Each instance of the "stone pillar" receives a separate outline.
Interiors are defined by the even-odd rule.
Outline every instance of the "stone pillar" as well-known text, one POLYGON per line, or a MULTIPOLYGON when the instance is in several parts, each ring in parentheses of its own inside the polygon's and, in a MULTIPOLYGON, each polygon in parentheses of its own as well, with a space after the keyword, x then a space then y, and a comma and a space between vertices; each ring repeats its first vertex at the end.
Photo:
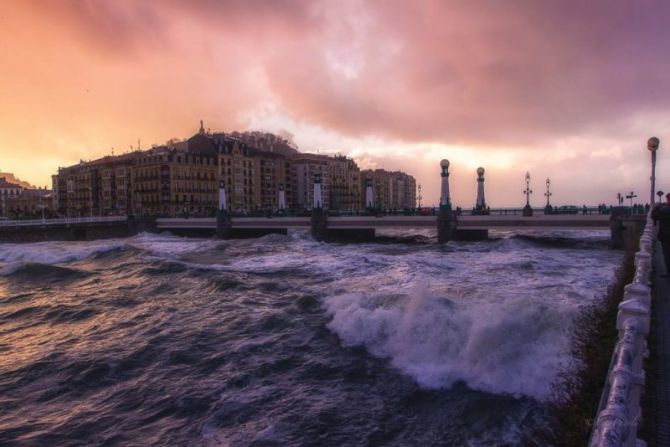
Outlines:
POLYGON ((284 214, 286 209, 285 192, 283 183, 279 185, 279 188, 278 207, 280 214, 284 214))
POLYGON ((322 184, 322 179, 321 174, 317 173, 314 179, 314 194, 311 221, 311 231, 314 238, 319 241, 323 241, 327 239, 328 234, 327 223, 327 215, 324 209, 323 203, 322 190, 321 188, 322 184))
POLYGON ((323 209, 324 207, 322 191, 322 178, 320 173, 316 173, 315 176, 313 188, 313 209, 323 209))
POLYGON ((477 171, 477 180, 478 184, 476 205, 474 214, 482 215, 483 214, 489 214, 487 208, 485 199, 484 186, 484 175, 485 171, 483 167, 478 167, 476 173, 477 171))
POLYGON ((478 177, 477 180, 478 184, 477 195, 477 200, 476 205, 479 210, 484 209, 486 206, 485 200, 484 183, 484 175, 485 171, 483 167, 478 167, 477 172, 478 177))
POLYGON ((219 187, 219 208, 217 214, 217 226, 216 233, 218 238, 225 239, 229 239, 232 234, 232 223, 227 205, 227 200, 226 196, 225 183, 221 179, 219 187))
POLYGON ((448 168, 450 164, 449 160, 444 159, 440 162, 441 170, 441 190, 440 205, 440 209, 445 208, 451 209, 451 205, 449 185, 449 175, 448 168))
POLYGON ((366 189, 365 194, 366 194, 365 198, 366 208, 370 213, 374 208, 373 181, 371 176, 369 173, 366 179, 366 189))
POLYGON ((451 239, 456 226, 456 222, 454 214, 451 208, 451 204, 449 186, 449 175, 448 168, 450 164, 448 160, 443 159, 440 163, 442 171, 441 174, 441 192, 440 205, 437 222, 438 236, 438 243, 446 243, 451 239))

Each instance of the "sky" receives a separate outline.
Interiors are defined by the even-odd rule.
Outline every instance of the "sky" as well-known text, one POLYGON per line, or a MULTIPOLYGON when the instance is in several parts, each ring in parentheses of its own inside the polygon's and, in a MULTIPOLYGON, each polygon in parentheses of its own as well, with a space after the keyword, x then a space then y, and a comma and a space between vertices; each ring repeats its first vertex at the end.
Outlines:
POLYGON ((400 169, 416 177, 422 187, 423 205, 439 202, 439 160, 450 159, 452 203, 467 208, 475 205, 477 166, 485 167, 486 202, 493 207, 524 205, 525 172, 531 172, 532 205, 544 206, 547 177, 551 181, 552 205, 615 203, 617 193, 638 195, 637 202, 648 201, 651 164, 646 142, 652 135, 660 138, 656 189, 670 190, 670 87, 670 1, 494 0, 483 1, 321 0, 154 0, 0 0, 0 169, 39 186, 48 185, 59 167, 135 148, 188 137, 197 132, 201 118, 211 131, 261 130, 290 135, 302 152, 341 153, 353 157, 361 168, 400 169))

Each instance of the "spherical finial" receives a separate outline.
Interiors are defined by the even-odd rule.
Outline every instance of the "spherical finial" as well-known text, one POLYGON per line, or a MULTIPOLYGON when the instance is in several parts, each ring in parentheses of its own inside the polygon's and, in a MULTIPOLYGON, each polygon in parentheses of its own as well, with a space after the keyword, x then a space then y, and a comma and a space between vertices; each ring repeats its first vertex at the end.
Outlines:
POLYGON ((485 169, 482 167, 478 167, 476 171, 479 176, 483 176, 485 172, 485 169))
POLYGON ((653 151, 657 150, 659 146, 660 142, 660 140, 656 137, 651 137, 650 139, 649 137, 647 144, 648 150, 653 151))
POLYGON ((441 160, 440 165, 441 167, 446 169, 447 168, 450 166, 450 162, 446 159, 442 159, 444 160, 441 160))

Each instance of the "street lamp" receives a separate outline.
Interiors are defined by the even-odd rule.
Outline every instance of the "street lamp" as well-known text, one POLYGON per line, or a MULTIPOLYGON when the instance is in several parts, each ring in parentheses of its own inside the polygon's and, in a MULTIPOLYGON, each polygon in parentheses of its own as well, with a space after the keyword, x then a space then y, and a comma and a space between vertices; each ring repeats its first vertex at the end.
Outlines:
POLYGON ((531 193, 532 195, 532 191, 529 186, 531 177, 530 176, 529 172, 527 172, 525 176, 526 187, 527 188, 523 191, 526 196, 526 204, 523 210, 523 216, 524 216, 528 217, 533 215, 533 211, 531 205, 530 207, 529 198, 531 193))
POLYGON ((451 204, 449 186, 449 174, 448 170, 450 163, 448 159, 444 159, 440 161, 441 171, 441 190, 440 205, 440 209, 443 210, 451 211, 451 204))
POLYGON ((637 197, 637 194, 636 196, 632 190, 629 195, 626 196, 627 199, 630 199, 631 205, 631 209, 633 205, 633 199, 637 197))
POLYGON ((650 203, 654 203, 655 178, 656 153, 660 144, 660 140, 656 137, 652 137, 648 139, 647 146, 648 149, 651 153, 651 178, 650 176, 651 184, 651 188, 650 203))
POLYGON ((547 178, 546 181, 546 192, 543 194, 545 195, 547 199, 547 203, 545 209, 545 214, 551 214, 553 210, 550 204, 550 196, 551 198, 552 194, 550 191, 550 183, 551 183, 549 178, 547 178))
POLYGON ((617 200, 618 206, 622 206, 623 202, 623 197, 621 193, 617 193, 617 200))
POLYGON ((418 208, 421 208, 421 203, 422 197, 421 193, 422 187, 420 183, 418 186, 418 194, 417 198, 418 202, 418 208))
POLYGON ((482 167, 478 167, 476 171, 477 175, 477 198, 475 207, 474 212, 477 214, 487 214, 484 187, 484 177, 485 169, 482 167))
POLYGON ((662 201, 662 197, 664 193, 664 192, 659 190, 656 194, 658 197, 658 204, 660 205, 662 201))

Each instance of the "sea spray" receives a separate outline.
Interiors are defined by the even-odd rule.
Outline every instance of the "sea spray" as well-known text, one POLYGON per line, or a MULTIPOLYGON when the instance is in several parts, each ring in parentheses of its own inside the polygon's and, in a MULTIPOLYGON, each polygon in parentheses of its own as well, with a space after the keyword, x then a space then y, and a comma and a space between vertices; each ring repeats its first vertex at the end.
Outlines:
POLYGON ((543 401, 550 397, 551 385, 559 373, 570 361, 564 330, 576 313, 534 301, 532 296, 521 294, 484 302, 480 301, 454 300, 434 294, 424 286, 417 286, 407 295, 387 296, 376 294, 347 294, 326 299, 324 306, 331 319, 327 326, 340 337, 344 346, 364 346, 372 355, 390 359, 392 365, 413 378, 424 388, 442 388, 452 386, 455 382, 462 381, 472 388, 490 392, 529 396, 543 401))

